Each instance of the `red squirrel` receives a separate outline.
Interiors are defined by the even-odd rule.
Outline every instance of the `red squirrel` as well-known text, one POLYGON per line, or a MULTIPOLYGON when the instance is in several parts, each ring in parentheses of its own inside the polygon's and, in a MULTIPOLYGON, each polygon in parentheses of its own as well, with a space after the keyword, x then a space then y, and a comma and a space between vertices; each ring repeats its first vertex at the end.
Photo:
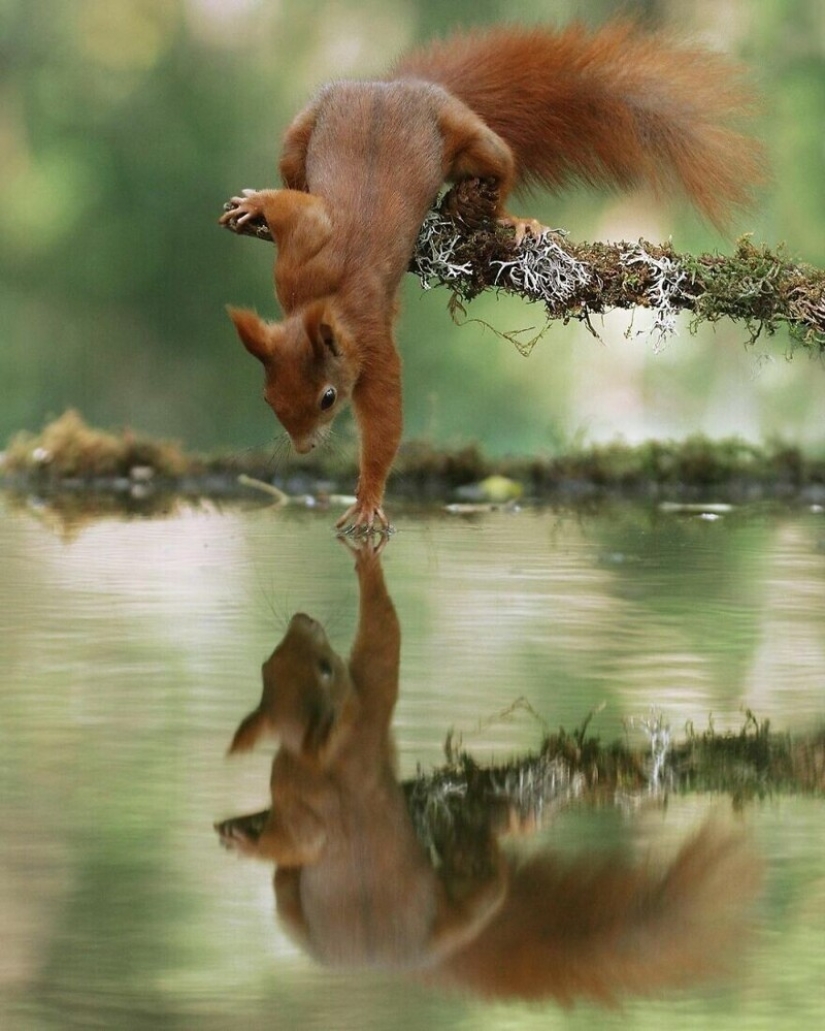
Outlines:
POLYGON ((711 823, 686 841, 671 862, 660 869, 612 852, 563 857, 547 844, 516 849, 498 842, 520 819, 502 794, 441 819, 442 833, 425 847, 414 827, 407 797, 398 781, 391 724, 399 685, 400 626, 380 565, 380 545, 367 541, 354 553, 360 593, 358 628, 348 659, 334 651, 321 625, 303 613, 293 617, 285 635, 263 667, 263 692, 259 705, 237 726, 230 753, 246 752, 265 734, 280 739, 270 774, 271 809, 216 824, 222 841, 232 850, 276 864, 274 883, 278 914, 290 935, 305 951, 327 966, 392 969, 436 987, 466 990, 489 997, 557 1000, 567 1004, 584 997, 611 1004, 628 994, 648 994, 720 973, 724 961, 740 957, 747 927, 746 911, 759 883, 760 866, 742 836, 711 823))
POLYGON ((374 81, 338 81, 325 86, 287 129, 279 166, 285 189, 243 192, 220 221, 265 219, 276 243, 275 290, 285 318, 279 323, 262 321, 252 310, 228 309, 243 344, 265 366, 265 397, 301 454, 322 442, 336 413, 351 400, 360 434, 359 477, 356 502, 337 522, 339 528, 362 533, 390 527, 382 507, 385 485, 402 433, 401 366, 393 335, 399 285, 408 266, 419 229, 444 182, 475 178, 490 180, 498 187, 498 221, 515 228, 517 237, 543 229, 535 220, 513 217, 505 208, 516 184, 539 185, 556 190, 571 182, 626 188, 647 184, 663 194, 678 186, 713 223, 723 224, 733 209, 748 202, 762 175, 761 145, 735 128, 749 101, 738 70, 719 54, 683 46, 625 23, 613 23, 593 32, 577 24, 559 30, 508 26, 459 33, 411 52, 384 78, 374 81))

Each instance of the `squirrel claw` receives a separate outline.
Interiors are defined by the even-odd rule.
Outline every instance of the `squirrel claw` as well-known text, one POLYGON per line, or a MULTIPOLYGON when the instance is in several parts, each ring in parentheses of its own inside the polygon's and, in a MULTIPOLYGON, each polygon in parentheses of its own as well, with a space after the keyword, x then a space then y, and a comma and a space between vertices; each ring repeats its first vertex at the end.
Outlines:
POLYGON ((242 225, 262 215, 262 208, 258 198, 259 190, 247 189, 242 189, 242 195, 233 195, 224 206, 224 211, 219 220, 219 224, 226 224, 233 223, 237 225, 242 225))
POLYGON ((389 541, 389 534, 383 533, 379 535, 361 536, 355 536, 339 532, 337 538, 346 549, 355 559, 355 565, 356 569, 367 564, 380 556, 389 541))
POLYGON ((350 537, 368 537, 375 533, 388 536, 394 532, 394 530, 381 507, 366 505, 356 502, 336 522, 336 528, 339 534, 350 537))
POLYGON ((540 239, 544 233, 550 231, 549 228, 535 219, 506 215, 498 218, 498 223, 503 226, 514 229, 514 243, 516 247, 520 246, 526 236, 531 236, 536 239, 540 239))

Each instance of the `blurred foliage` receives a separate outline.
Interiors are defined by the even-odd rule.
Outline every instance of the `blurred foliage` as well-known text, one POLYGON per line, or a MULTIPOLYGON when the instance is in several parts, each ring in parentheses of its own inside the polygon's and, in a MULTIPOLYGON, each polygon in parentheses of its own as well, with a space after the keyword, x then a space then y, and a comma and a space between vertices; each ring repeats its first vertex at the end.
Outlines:
MULTIPOLYGON (((0 359, 0 441, 75 406, 96 426, 130 426, 199 447, 259 445, 280 431, 260 399, 259 369, 240 352, 223 310, 225 303, 251 304, 274 316, 269 256, 256 244, 234 239, 215 226, 224 199, 240 187, 275 184, 279 134, 316 86, 331 77, 374 74, 414 41, 451 28, 499 19, 563 22, 577 16, 595 23, 628 9, 646 25, 670 25, 739 54, 755 69, 765 101, 760 130, 770 148, 776 179, 748 223, 734 226, 814 264, 825 265, 825 188, 822 119, 825 102, 825 10, 819 0, 743 0, 685 5, 675 0, 558 0, 554 3, 464 0, 194 0, 0 0, 0 134, 4 206, 0 214, 0 316, 4 330, 0 359)), ((779 362, 756 378, 759 356, 742 350, 743 335, 730 326, 676 341, 665 355, 653 355, 645 339, 622 343, 627 320, 606 325, 607 349, 576 327, 555 326, 525 364, 515 351, 473 323, 458 329, 448 319, 444 292, 423 295, 410 276, 399 333, 406 366, 407 437, 425 436, 437 443, 479 442, 491 452, 557 453, 575 436, 607 437, 740 431, 752 437, 779 432, 807 444, 823 440, 821 367, 798 359, 786 370, 779 362)), ((731 246, 679 207, 575 191, 561 198, 532 198, 520 204, 538 217, 569 229, 573 238, 674 238, 682 251, 731 246)), ((471 316, 507 331, 542 323, 540 309, 485 296, 472 304, 471 316)))

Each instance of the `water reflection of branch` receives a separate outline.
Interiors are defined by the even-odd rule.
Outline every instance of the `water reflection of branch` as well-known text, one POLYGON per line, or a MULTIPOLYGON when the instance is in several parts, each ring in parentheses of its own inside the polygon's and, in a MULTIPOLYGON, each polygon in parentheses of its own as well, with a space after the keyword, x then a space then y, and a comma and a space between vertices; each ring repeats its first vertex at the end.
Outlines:
MULTIPOLYGON (((491 803, 502 810, 513 804, 524 820, 542 820, 570 803, 585 805, 611 801, 624 807, 632 796, 648 796, 656 764, 649 748, 616 741, 604 746, 597 737, 586 738, 585 729, 594 714, 590 713, 580 728, 546 735, 538 753, 530 753, 502 764, 479 765, 468 752, 454 747, 449 733, 444 745, 450 756, 446 765, 404 781, 402 785, 417 833, 432 855, 444 851, 445 827, 455 826, 459 808, 462 822, 472 822, 471 808, 479 807, 479 818, 488 819, 491 803)), ((825 793, 825 729, 805 736, 771 732, 769 721, 759 722, 749 710, 743 727, 737 732, 717 732, 711 724, 701 733, 690 723, 684 740, 672 741, 666 754, 659 757, 658 787, 675 792, 711 792, 729 794, 736 804, 777 792, 825 793)), ((251 835, 259 833, 268 810, 244 818, 251 835)))
POLYGON ((771 732, 769 720, 761 721, 748 709, 740 731, 718 732, 711 723, 702 733, 689 723, 684 741, 671 738, 664 751, 653 737, 637 746, 619 740, 604 745, 597 735, 587 736, 586 730, 595 713, 588 714, 581 727, 545 735, 538 750, 501 764, 479 765, 468 752, 454 747, 451 731, 445 742, 447 764, 404 784, 416 822, 427 835, 425 813, 437 812, 445 799, 459 796, 482 805, 494 798, 507 800, 536 815, 574 800, 582 804, 613 799, 623 805, 631 795, 648 795, 652 787, 675 792, 712 792, 729 794, 736 803, 773 793, 790 791, 822 793, 825 789, 825 729, 805 736, 771 732))

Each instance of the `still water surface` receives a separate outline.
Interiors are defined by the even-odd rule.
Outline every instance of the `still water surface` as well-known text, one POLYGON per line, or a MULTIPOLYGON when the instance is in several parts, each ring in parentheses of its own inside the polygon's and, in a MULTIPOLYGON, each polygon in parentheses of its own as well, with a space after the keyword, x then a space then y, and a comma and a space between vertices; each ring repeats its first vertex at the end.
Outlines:
MULTIPOLYGON (((356 630, 359 591, 351 554, 331 535, 329 515, 263 509, 183 510, 167 519, 92 522, 65 535, 36 514, 0 507, 0 733, 3 742, 0 769, 0 1024, 12 1028, 496 1028, 685 1027, 811 1028, 822 1022, 825 975, 825 812, 821 798, 778 797, 748 804, 734 817, 729 800, 692 796, 638 806, 629 814, 610 809, 566 812, 541 833, 570 855, 631 848, 673 853, 710 811, 745 826, 766 866, 765 888, 754 904, 755 930, 726 983, 624 1002, 620 1011, 483 1001, 427 989, 380 970, 357 975, 320 967, 286 936, 275 920, 270 866, 236 857, 219 847, 213 821, 268 806, 270 745, 230 760, 225 753, 238 722, 261 698, 261 666, 298 610, 323 623, 334 647, 346 655, 356 630)), ((619 505, 593 513, 542 511, 466 518, 397 516, 398 531, 381 558, 401 630, 400 689, 393 722, 401 778, 443 762, 443 740, 453 730, 481 763, 536 747, 543 726, 524 709, 501 715, 521 697, 550 728, 574 728, 599 706, 593 727, 604 740, 636 734, 654 709, 680 737, 686 725, 740 728, 745 707, 776 729, 802 733, 820 728, 825 707, 825 514, 814 510, 676 514, 619 505)))

